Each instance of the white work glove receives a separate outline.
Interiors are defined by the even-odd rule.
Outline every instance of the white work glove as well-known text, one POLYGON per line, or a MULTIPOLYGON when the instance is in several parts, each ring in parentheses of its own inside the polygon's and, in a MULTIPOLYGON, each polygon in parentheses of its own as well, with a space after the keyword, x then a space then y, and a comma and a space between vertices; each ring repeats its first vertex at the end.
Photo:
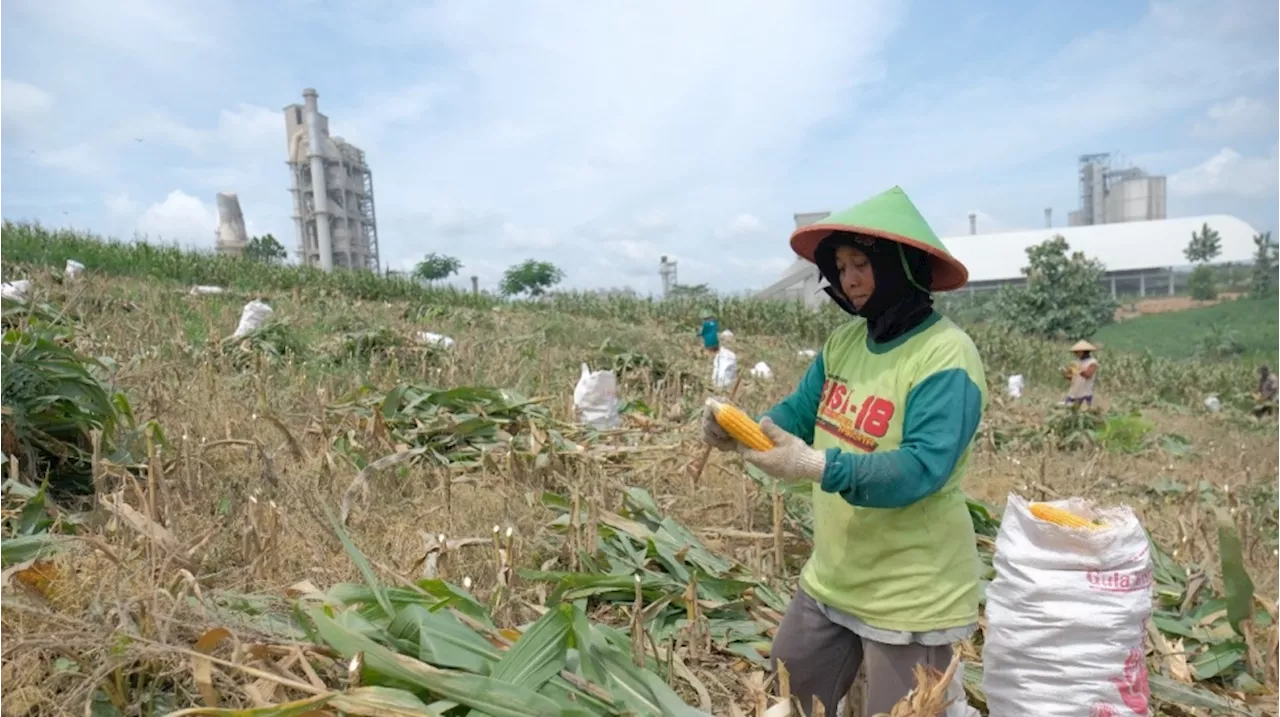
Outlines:
POLYGON ((716 421, 713 413, 709 406, 704 406, 701 424, 701 437, 703 442, 722 451, 734 451, 738 444, 716 421))
POLYGON ((740 445, 738 449, 744 459, 771 476, 784 480, 811 480, 820 483, 826 464, 825 452, 808 446, 803 440, 778 427, 767 415, 760 422, 761 427, 766 436, 772 441, 775 447, 767 451, 756 451, 740 445))

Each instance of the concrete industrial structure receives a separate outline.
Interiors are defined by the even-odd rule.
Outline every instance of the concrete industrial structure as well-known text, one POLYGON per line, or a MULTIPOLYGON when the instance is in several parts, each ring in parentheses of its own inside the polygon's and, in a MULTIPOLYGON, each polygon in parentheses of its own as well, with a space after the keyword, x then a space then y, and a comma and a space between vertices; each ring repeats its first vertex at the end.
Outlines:
POLYGON ((659 271, 662 287, 662 295, 664 298, 668 296, 672 288, 678 285, 677 261, 669 259, 664 255, 660 257, 659 271))
MULTIPOLYGON (((966 291, 975 292, 1026 281, 1021 272, 1027 261, 1026 249, 1061 234, 1072 249, 1102 262, 1107 270, 1105 281, 1114 295, 1127 294, 1175 293, 1181 268, 1187 265, 1183 252, 1193 233, 1206 223, 1220 233, 1222 253, 1216 261, 1222 264, 1249 263, 1252 259, 1254 229, 1238 218, 1224 215, 1166 219, 1166 177, 1149 175, 1137 167, 1116 168, 1110 154, 1092 154, 1079 157, 1080 208, 1069 213, 1068 227, 1053 229, 1052 208, 1044 208, 1044 229, 978 235, 977 213, 969 213, 969 235, 942 238, 951 252, 966 263, 971 275, 966 291)), ((821 289, 826 285, 815 265, 799 257, 777 281, 754 295, 759 298, 798 300, 816 309, 830 300, 821 289)), ((828 215, 825 211, 794 214, 796 228, 819 222, 828 215)))
POLYGON ((216 202, 219 222, 215 235, 215 248, 218 253, 229 254, 240 256, 248 242, 247 230, 237 194, 228 192, 216 194, 216 202))
MULTIPOLYGON (((1026 282, 1021 270, 1028 264, 1026 249, 1060 235, 1066 239, 1072 252, 1083 252, 1087 257, 1101 261, 1106 270, 1104 280, 1114 295, 1134 295, 1143 296, 1175 293, 1186 273, 1179 270, 1189 265, 1183 253, 1193 234, 1206 225, 1220 234, 1221 253, 1214 261, 1218 264, 1249 264, 1253 259, 1255 229, 1241 219, 1226 214, 1139 222, 1130 222, 985 234, 971 234, 942 238, 945 245, 969 270, 969 283, 961 292, 978 292, 1026 282)), ((825 284, 814 264, 799 258, 778 280, 754 296, 761 298, 799 300, 815 308, 831 300, 820 290, 825 284)), ((825 214, 804 223, 813 224, 825 214)), ((797 214, 797 227, 804 225, 797 214)))
POLYGON ((1026 282, 1021 270, 1028 264, 1026 249, 1060 235, 1068 242, 1071 252, 1081 252, 1105 265, 1105 280, 1113 295, 1174 295, 1184 272, 1178 270, 1190 266, 1183 253, 1193 234, 1206 225, 1220 234, 1221 252, 1214 264, 1247 264, 1252 262, 1256 230, 1243 220, 1229 215, 1208 215, 1155 221, 1115 223, 943 238, 947 248, 969 268, 969 284, 961 291, 977 292, 1026 282))
MULTIPOLYGON (((826 284, 816 265, 803 258, 798 257, 777 281, 754 295, 760 298, 800 301, 812 308, 817 308, 831 300, 822 289, 826 284)), ((796 229, 813 224, 828 216, 831 212, 808 212, 793 214, 796 229)))
POLYGON ((1162 220, 1166 218, 1166 177, 1153 176, 1136 167, 1113 168, 1111 154, 1084 154, 1079 159, 1079 208, 1068 214, 1068 226, 1083 226, 1113 223, 1162 220))
POLYGON ((297 242, 297 254, 301 264, 329 271, 335 267, 379 271, 379 259, 372 179, 363 151, 337 137, 330 137, 327 117, 318 111, 316 90, 308 88, 303 91, 304 103, 287 105, 284 110, 288 158, 297 242))

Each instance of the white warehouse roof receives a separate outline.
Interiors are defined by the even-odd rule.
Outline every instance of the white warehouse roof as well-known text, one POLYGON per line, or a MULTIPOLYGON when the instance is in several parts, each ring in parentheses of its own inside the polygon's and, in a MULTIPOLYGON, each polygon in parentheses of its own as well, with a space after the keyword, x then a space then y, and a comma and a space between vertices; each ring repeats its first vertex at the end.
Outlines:
POLYGON ((969 268, 969 282, 985 282, 1020 278, 1028 260, 1026 249, 1061 234, 1068 242, 1071 252, 1082 251, 1087 257, 1101 261, 1109 273, 1142 269, 1185 266, 1189 263, 1183 253, 1192 236, 1205 224, 1220 234, 1221 254, 1213 262, 1251 262, 1254 251, 1253 237, 1257 232, 1243 220, 1229 215, 1210 215, 1151 221, 1114 223, 1084 226, 1043 228, 1037 230, 943 237, 943 241, 948 250, 969 268))

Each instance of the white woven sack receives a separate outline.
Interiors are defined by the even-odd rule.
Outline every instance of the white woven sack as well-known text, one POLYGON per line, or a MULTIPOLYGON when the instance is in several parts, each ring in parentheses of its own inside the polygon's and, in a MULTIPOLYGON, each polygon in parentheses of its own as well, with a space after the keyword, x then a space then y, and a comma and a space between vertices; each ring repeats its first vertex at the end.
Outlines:
POLYGON ((237 328, 233 334, 234 338, 243 338, 260 328, 273 313, 272 307, 263 302, 256 299, 247 303, 244 307, 237 328))
POLYGON ((987 589, 983 684, 991 717, 1146 717, 1149 712, 1149 690, 1145 660, 1146 624, 1151 612, 1152 567, 1149 540, 1130 508, 1095 510, 1089 502, 1076 498, 1049 503, 1105 522, 1105 529, 1067 528, 1041 521, 1030 514, 1028 501, 1011 494, 1001 522, 993 563, 997 574, 987 589))
POLYGON ((618 411, 617 380, 614 372, 606 370, 592 372, 587 364, 583 363, 581 367, 581 374, 574 391, 574 406, 579 421, 601 430, 617 428, 621 423, 618 411))
POLYGON ((712 384, 716 389, 730 388, 734 383, 737 376, 737 366, 736 353, 722 346, 715 355, 713 362, 712 384))

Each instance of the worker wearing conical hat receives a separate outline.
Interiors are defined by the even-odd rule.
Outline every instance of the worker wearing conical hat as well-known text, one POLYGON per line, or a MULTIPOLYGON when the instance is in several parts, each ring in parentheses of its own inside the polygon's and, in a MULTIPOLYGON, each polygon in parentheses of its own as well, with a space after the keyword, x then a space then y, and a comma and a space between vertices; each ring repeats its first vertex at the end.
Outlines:
POLYGON ((1096 346, 1084 340, 1080 340, 1071 347, 1071 352, 1075 354, 1076 358, 1063 375, 1069 382, 1068 392, 1065 400, 1066 404, 1075 408, 1092 405, 1094 384, 1099 366, 1099 362, 1093 354, 1098 350, 1096 346))
POLYGON ((807 715, 817 699, 832 715, 865 660, 868 672, 866 715, 887 712, 914 684, 913 670, 918 664, 944 669, 950 661, 953 644, 972 636, 978 620, 979 578, 975 537, 961 483, 987 394, 982 361, 968 335, 933 309, 933 292, 961 288, 967 281, 967 269, 946 249, 901 189, 896 187, 817 223, 799 229, 790 237, 793 251, 818 265, 834 302, 857 319, 833 331, 794 392, 760 420, 775 448, 757 452, 738 445, 709 418, 703 418, 703 440, 722 449, 737 449, 755 467, 782 480, 813 480, 814 548, 800 576, 799 587, 773 642, 771 658, 786 664, 792 690, 807 715))

